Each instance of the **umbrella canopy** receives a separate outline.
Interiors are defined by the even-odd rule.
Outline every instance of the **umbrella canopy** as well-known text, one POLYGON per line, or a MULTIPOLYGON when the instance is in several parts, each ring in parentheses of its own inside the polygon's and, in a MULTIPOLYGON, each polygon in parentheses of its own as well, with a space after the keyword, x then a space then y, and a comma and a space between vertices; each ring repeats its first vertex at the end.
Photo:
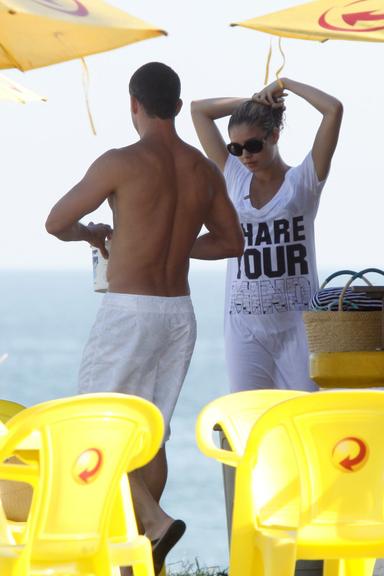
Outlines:
POLYGON ((380 42, 384 42, 384 0, 318 0, 272 13, 234 24, 245 27, 280 36, 323 41, 329 39, 335 39, 380 42))
MULTIPOLYGON (((21 103, 25 103, 31 101, 44 101, 47 99, 43 97, 4 76, 0 75, 0 99, 13 101, 21 103)), ((0 356, 0 364, 2 360, 2 356, 0 356)))
POLYGON ((24 71, 109 50, 152 37, 166 34, 166 32, 105 3, 101 0, 0 0, 0 68, 17 68, 24 71))

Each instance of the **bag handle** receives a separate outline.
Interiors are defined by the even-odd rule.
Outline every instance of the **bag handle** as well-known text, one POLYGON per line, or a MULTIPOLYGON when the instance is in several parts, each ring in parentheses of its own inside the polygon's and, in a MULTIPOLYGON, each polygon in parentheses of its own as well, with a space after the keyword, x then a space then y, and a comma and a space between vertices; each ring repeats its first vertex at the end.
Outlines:
POLYGON ((351 270, 342 270, 333 273, 325 279, 320 288, 321 289, 325 288, 326 285, 333 279, 339 276, 343 275, 347 275, 354 276, 359 273, 355 271, 351 270))
MULTIPOLYGON (((376 268, 366 268, 359 272, 355 272, 347 282, 340 294, 338 302, 338 310, 341 311, 343 310, 343 302, 346 291, 353 281, 360 278, 365 281, 367 285, 372 286, 372 283, 365 278, 364 274, 373 273, 380 274, 384 276, 384 271, 376 268)), ((384 311, 384 305, 383 308, 384 311)))

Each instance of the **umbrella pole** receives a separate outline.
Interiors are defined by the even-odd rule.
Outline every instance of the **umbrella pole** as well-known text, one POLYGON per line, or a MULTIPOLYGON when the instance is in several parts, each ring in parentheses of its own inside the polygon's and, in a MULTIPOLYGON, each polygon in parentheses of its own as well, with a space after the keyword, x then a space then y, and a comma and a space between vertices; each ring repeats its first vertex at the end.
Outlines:
POLYGON ((89 71, 85 59, 81 57, 81 61, 83 69, 83 84, 85 100, 88 117, 93 134, 95 135, 97 134, 90 106, 89 97, 89 71))

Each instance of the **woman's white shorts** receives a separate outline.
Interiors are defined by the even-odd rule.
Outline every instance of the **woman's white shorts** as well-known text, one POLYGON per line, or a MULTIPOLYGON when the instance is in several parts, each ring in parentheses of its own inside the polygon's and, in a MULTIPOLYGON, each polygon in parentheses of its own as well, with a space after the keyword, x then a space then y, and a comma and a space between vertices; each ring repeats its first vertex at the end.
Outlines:
POLYGON ((231 392, 258 389, 288 389, 310 391, 314 391, 318 389, 315 383, 309 378, 309 354, 304 324, 301 317, 295 325, 275 333, 266 330, 262 332, 257 324, 238 317, 230 317, 225 326, 225 351, 231 392))

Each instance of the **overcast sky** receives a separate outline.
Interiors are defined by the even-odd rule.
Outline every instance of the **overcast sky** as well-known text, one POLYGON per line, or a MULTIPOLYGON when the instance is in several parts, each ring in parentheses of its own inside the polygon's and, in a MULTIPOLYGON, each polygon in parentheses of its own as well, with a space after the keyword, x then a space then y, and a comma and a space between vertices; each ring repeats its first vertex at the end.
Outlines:
MULTIPOLYGON (((90 249, 86 243, 63 243, 45 233, 44 223, 51 206, 82 177, 91 162, 107 149, 132 143, 137 137, 130 120, 128 90, 129 77, 140 65, 153 60, 162 61, 173 67, 181 76, 184 107, 176 123, 181 136, 198 147, 188 108, 192 99, 219 96, 248 96, 263 86, 266 60, 270 39, 266 34, 238 27, 232 28, 228 24, 296 4, 287 0, 240 1, 224 0, 114 0, 113 4, 168 31, 169 36, 148 40, 106 53, 87 58, 90 75, 90 100, 98 135, 93 137, 87 120, 80 62, 74 61, 28 72, 4 71, 11 78, 48 97, 48 102, 22 105, 0 101, 0 138, 2 169, 2 190, 0 199, 2 248, 1 268, 33 268, 37 269, 90 268, 90 249)), ((283 75, 317 86, 342 100, 345 108, 343 127, 328 182, 324 190, 316 225, 318 269, 357 268, 368 266, 383 267, 383 153, 382 149, 384 77, 382 73, 384 45, 372 43, 330 41, 323 44, 286 38, 283 43, 286 60, 283 75)), ((300 98, 291 95, 287 99, 286 126, 279 141, 283 158, 291 165, 299 163, 310 149, 321 116, 300 98)), ((111 222, 109 208, 102 207, 89 220, 111 222)), ((275 39, 271 73, 279 67, 281 60, 275 39)), ((226 137, 226 120, 220 124, 226 137)))

